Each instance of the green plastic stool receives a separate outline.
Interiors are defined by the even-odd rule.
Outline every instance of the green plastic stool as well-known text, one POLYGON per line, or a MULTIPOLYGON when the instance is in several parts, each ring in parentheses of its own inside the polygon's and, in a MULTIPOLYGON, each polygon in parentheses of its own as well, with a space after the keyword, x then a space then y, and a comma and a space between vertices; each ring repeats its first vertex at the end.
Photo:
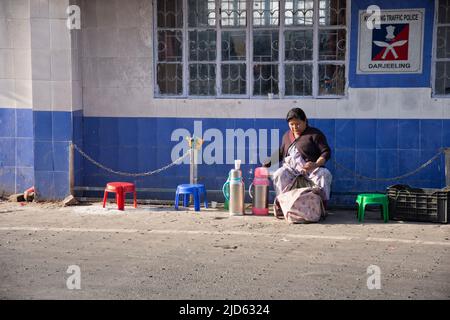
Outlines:
POLYGON ((365 210, 366 205, 374 205, 374 204, 382 206, 382 210, 384 222, 388 222, 389 218, 388 197, 384 194, 359 194, 357 197, 356 202, 358 205, 358 210, 357 215, 358 221, 362 222, 364 220, 365 210))

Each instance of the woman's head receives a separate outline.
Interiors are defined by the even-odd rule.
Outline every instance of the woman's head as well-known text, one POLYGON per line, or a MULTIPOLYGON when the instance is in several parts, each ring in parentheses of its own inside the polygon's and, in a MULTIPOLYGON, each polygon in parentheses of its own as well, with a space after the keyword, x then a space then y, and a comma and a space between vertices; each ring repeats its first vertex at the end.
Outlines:
POLYGON ((305 112, 300 108, 292 108, 288 113, 286 117, 290 130, 294 133, 294 136, 298 136, 305 130, 308 125, 308 121, 305 112))

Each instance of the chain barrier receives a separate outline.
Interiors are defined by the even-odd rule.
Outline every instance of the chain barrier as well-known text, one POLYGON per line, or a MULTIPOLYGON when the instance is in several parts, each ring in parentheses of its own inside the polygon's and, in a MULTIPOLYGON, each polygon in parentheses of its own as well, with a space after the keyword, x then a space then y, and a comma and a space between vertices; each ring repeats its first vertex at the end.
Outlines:
POLYGON ((442 148, 441 147, 440 151, 426 162, 419 167, 413 171, 402 175, 400 176, 389 178, 373 178, 360 175, 345 167, 340 164, 333 159, 333 160, 337 167, 338 167, 352 174, 356 177, 360 179, 364 179, 374 181, 386 181, 399 180, 410 176, 415 174, 423 169, 429 165, 434 161, 443 153, 444 153, 444 149, 442 148))
MULTIPOLYGON (((175 165, 180 161, 187 157, 191 152, 192 149, 190 149, 184 154, 170 164, 159 169, 152 171, 141 173, 129 173, 117 171, 107 167, 94 160, 88 155, 81 150, 77 145, 73 143, 74 149, 78 151, 81 155, 98 167, 107 171, 114 174, 133 177, 145 176, 149 176, 166 170, 175 165)), ((404 174, 400 176, 389 178, 374 178, 360 175, 340 164, 336 160, 332 159, 336 166, 350 173, 357 178, 369 180, 374 181, 386 181, 399 180, 413 175, 422 170, 429 165, 439 157, 445 150, 441 148, 439 152, 419 167, 411 172, 404 174)))
POLYGON ((188 156, 191 152, 190 148, 187 152, 177 159, 170 164, 166 166, 156 170, 142 173, 129 173, 117 171, 114 170, 105 166, 94 160, 88 155, 81 150, 76 144, 72 143, 74 147, 74 149, 78 151, 81 155, 98 167, 107 171, 114 174, 133 177, 145 176, 149 176, 163 171, 177 164, 178 161, 182 160, 188 156))

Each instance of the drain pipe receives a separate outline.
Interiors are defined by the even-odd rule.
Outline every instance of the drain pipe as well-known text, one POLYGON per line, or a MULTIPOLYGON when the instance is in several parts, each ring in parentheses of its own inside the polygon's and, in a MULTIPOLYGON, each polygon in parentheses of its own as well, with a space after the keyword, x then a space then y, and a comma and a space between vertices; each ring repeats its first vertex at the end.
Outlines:
POLYGON ((448 147, 444 149, 445 157, 445 168, 446 186, 448 188, 450 188, 450 147, 448 147))
POLYGON ((74 196, 75 195, 74 190, 74 148, 73 143, 71 140, 69 143, 69 191, 70 195, 74 196))

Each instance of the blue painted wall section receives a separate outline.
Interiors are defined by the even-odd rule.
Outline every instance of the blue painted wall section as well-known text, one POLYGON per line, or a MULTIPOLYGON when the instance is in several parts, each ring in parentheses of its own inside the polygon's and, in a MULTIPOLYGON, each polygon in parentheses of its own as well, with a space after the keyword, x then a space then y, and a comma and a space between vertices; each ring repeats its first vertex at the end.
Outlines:
POLYGON ((9 194, 22 192, 34 184, 34 165, 33 142, 33 129, 32 109, 27 109, 2 108, 0 111, 0 194, 9 194))
MULTIPOLYGON (((134 118, 84 117, 81 111, 73 112, 35 112, 25 109, 0 109, 0 193, 22 192, 34 183, 41 199, 61 199, 69 193, 68 147, 71 139, 94 159, 115 170, 134 173, 151 171, 171 163, 171 150, 179 141, 171 141, 172 131, 183 127, 193 134, 195 121, 201 121, 202 133, 211 128, 219 129, 226 141, 226 129, 267 129, 269 133, 267 142, 270 146, 270 129, 279 129, 279 139, 287 128, 285 121, 278 119, 258 119, 254 120, 238 119, 134 118)), ((339 204, 351 204, 355 197, 342 194, 348 192, 383 191, 387 186, 398 183, 405 183, 417 187, 443 188, 445 184, 444 155, 416 175, 397 181, 375 181, 357 178, 345 169, 337 166, 334 160, 349 170, 370 178, 389 178, 411 172, 433 156, 443 147, 450 147, 450 120, 384 119, 311 119, 310 123, 325 132, 334 155, 327 165, 333 175, 333 202, 339 204)), ((148 177, 130 178, 108 173, 87 161, 75 151, 75 186, 104 187, 107 182, 118 180, 135 182, 138 188, 153 188, 174 189, 179 184, 189 181, 189 165, 177 165, 162 173, 148 177)), ((232 165, 226 164, 200 164, 199 169, 199 178, 210 190, 220 190, 232 165)), ((248 163, 248 158, 242 167, 247 184, 252 178, 252 172, 257 165, 248 163)), ((151 198, 170 199, 174 196, 170 193, 152 193, 151 198)), ((247 146, 246 154, 257 152, 257 146, 247 146)), ((223 150, 225 156, 232 150, 223 150)), ((203 149, 210 143, 205 141, 203 149)), ((232 151, 235 158, 237 150, 232 151)))
MULTIPOLYGON (((82 128, 83 116, 81 111, 72 112, 63 112, 33 111, 29 109, 0 108, 0 194, 21 193, 30 187, 35 186, 38 199, 44 200, 61 199, 69 194, 69 168, 68 164, 69 158, 69 142, 72 140, 82 147, 82 128)), ((75 153, 74 173, 75 173, 75 185, 83 185, 83 175, 81 159, 79 154, 75 153)))
MULTIPOLYGON (((332 189, 335 194, 331 202, 342 204, 353 204, 354 196, 341 194, 358 192, 383 191, 390 185, 404 183, 417 187, 442 188, 445 184, 444 155, 422 171, 408 178, 386 182, 357 178, 347 170, 372 178, 389 178, 399 176, 412 171, 438 153, 440 148, 450 146, 450 120, 433 120, 317 119, 311 119, 310 123, 323 131, 326 135, 333 152, 332 160, 326 163, 333 175, 332 189), (337 166, 334 160, 346 168, 337 166)), ((277 119, 252 120, 236 119, 110 118, 85 117, 84 122, 84 149, 90 156, 106 166, 115 170, 133 173, 151 171, 171 163, 171 150, 179 142, 170 140, 174 129, 185 128, 192 134, 194 130, 194 121, 202 121, 203 134, 209 128, 219 128, 225 140, 227 129, 280 129, 280 138, 287 128, 285 121, 277 119)), ((119 180, 134 182, 138 188, 154 188, 175 189, 176 185, 189 182, 189 165, 178 165, 151 177, 128 178, 112 174, 98 168, 87 161, 83 161, 84 181, 86 186, 104 187, 107 182, 119 180)), ((220 190, 232 165, 224 164, 202 165, 198 167, 199 180, 212 190, 220 190)), ((247 163, 242 166, 244 177, 247 182, 253 178, 251 172, 257 165, 247 163)), ((172 193, 158 194, 158 198, 172 199, 172 193)), ((254 153, 258 150, 248 146, 254 153)), ((205 141, 203 149, 210 143, 205 141)), ((224 150, 224 154, 230 150, 224 150)))
POLYGON ((355 88, 372 88, 395 87, 430 87, 432 49, 433 30, 433 25, 435 6, 435 1, 431 0, 390 1, 384 0, 375 1, 371 0, 353 0, 351 3, 351 15, 350 48, 349 86, 355 88), (425 8, 424 35, 422 74, 384 74, 362 75, 356 74, 358 53, 359 21, 359 10, 365 11, 369 6, 376 4, 381 10, 394 9, 410 9, 425 8))
POLYGON ((38 111, 34 113, 34 126, 35 140, 34 144, 35 154, 35 171, 36 183, 35 187, 38 198, 43 199, 51 199, 64 197, 67 193, 68 189, 68 144, 71 134, 71 115, 67 112, 58 112, 38 111))
MULTIPOLYGON (((82 147, 82 111, 71 112, 45 111, 37 111, 33 113, 34 123, 34 127, 35 181, 36 192, 39 199, 61 199, 65 197, 69 194, 69 146, 71 141, 82 147)), ((75 184, 83 185, 81 159, 79 154, 75 153, 74 166, 75 184)))
MULTIPOLYGON (((72 141, 94 159, 104 165, 115 170, 133 173, 152 171, 171 163, 171 150, 179 141, 171 141, 172 131, 183 127, 194 135, 194 122, 201 121, 203 134, 208 129, 218 129, 226 140, 226 129, 265 129, 269 131, 267 144, 270 145, 270 129, 279 129, 279 140, 288 127, 283 119, 228 119, 84 117, 83 112, 33 111, 29 109, 0 108, 0 195, 21 192, 34 184, 40 199, 63 199, 69 192, 69 142, 72 141)), ((387 186, 403 182, 415 187, 443 188, 445 184, 444 155, 416 175, 397 181, 385 181, 356 178, 349 170, 363 176, 379 179, 399 176, 412 171, 438 153, 441 147, 450 147, 450 120, 430 119, 351 119, 351 113, 347 119, 310 119, 310 123, 324 132, 332 149, 332 160, 326 163, 333 175, 332 204, 354 205, 354 192, 385 191, 387 186), (348 169, 337 166, 336 162, 348 169)), ((349 71, 349 88, 419 87, 430 88, 433 27, 435 0, 386 1, 352 0, 351 5, 351 17, 349 71), (424 8, 425 12, 422 74, 356 75, 358 47, 359 12, 374 4, 378 5, 382 10, 424 8)), ((145 197, 155 199, 173 199, 176 185, 189 181, 189 165, 177 165, 162 173, 148 177, 131 178, 111 174, 95 166, 75 152, 74 167, 75 185, 103 188, 107 182, 120 180, 134 182, 138 188, 159 188, 172 190, 166 193, 154 192, 145 197)), ((232 165, 228 164, 202 165, 198 167, 199 181, 206 184, 208 190, 220 190, 232 165)), ((252 173, 257 164, 244 163, 242 167, 247 187, 252 177, 252 173)), ((258 145, 247 146, 246 154, 258 152, 258 145)), ((236 148, 232 150, 223 149, 224 157, 232 152, 235 158, 236 148)), ((203 149, 210 143, 206 142, 203 149)))

